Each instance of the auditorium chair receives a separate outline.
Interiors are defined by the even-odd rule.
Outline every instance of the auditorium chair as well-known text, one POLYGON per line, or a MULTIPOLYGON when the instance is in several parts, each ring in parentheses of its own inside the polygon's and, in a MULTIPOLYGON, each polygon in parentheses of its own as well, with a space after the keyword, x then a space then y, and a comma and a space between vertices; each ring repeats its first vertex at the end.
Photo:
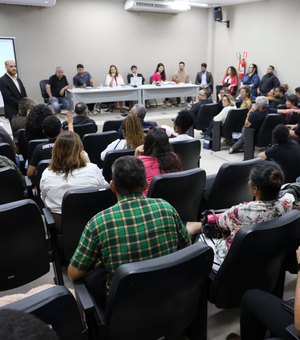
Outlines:
POLYGON ((75 125, 73 127, 75 132, 80 136, 81 140, 83 140, 84 136, 87 134, 96 133, 98 129, 97 125, 93 123, 85 123, 87 124, 75 125))
POLYGON ((0 155, 6 157, 15 163, 16 163, 16 155, 10 144, 6 143, 0 143, 0 155))
POLYGON ((182 169, 185 170, 191 169, 199 167, 201 147, 201 143, 200 140, 191 140, 172 142, 171 145, 173 149, 173 150, 179 157, 181 161, 182 165, 182 169))
POLYGON ((54 286, 43 291, 4 306, 0 308, 0 309, 9 309, 21 311, 33 315, 53 328, 60 340, 68 340, 72 339, 77 340, 88 340, 88 331, 86 326, 82 319, 75 299, 69 290, 63 286, 54 286))
POLYGON ((195 129, 198 130, 206 131, 211 121, 219 112, 219 105, 216 103, 212 103, 208 104, 202 105, 198 112, 197 117, 195 124, 195 129))
POLYGON ((186 334, 190 340, 198 339, 202 340, 206 339, 207 327, 207 289, 208 275, 212 267, 213 255, 212 249, 204 244, 197 243, 171 254, 149 260, 125 264, 119 267, 113 276, 105 310, 90 296, 86 288, 82 282, 75 282, 75 290, 83 308, 87 304, 85 314, 89 325, 95 325, 90 330, 95 329, 96 338, 115 340, 124 339, 138 340, 169 339, 177 339, 179 335, 186 334), (91 302, 95 303, 95 307, 91 309, 91 302))
POLYGON ((119 138, 119 134, 115 131, 106 131, 108 132, 96 133, 86 134, 83 139, 83 143, 84 149, 88 154, 91 162, 97 164, 98 168, 103 168, 103 162, 101 159, 101 152, 105 150, 108 145, 115 140, 119 138))
POLYGON ((266 148, 272 144, 272 132, 275 127, 279 124, 285 124, 285 120, 284 115, 280 114, 268 114, 265 118, 258 132, 256 133, 255 129, 251 128, 245 128, 244 145, 244 160, 248 160, 254 158, 254 152, 255 146, 261 148, 266 148))
POLYGON ((27 154, 28 166, 29 166, 33 153, 35 149, 39 144, 50 143, 48 139, 46 138, 42 139, 38 139, 30 140, 27 145, 27 154))
POLYGON ((198 217, 199 209, 202 198, 205 185, 206 177, 205 171, 199 168, 197 168, 178 172, 170 173, 166 173, 154 176, 150 184, 147 197, 158 198, 162 198, 171 204, 175 208, 183 222, 192 221, 197 221, 198 217))
POLYGON ((220 151, 221 147, 221 136, 231 141, 232 137, 232 133, 237 132, 241 132, 244 125, 248 110, 247 108, 240 108, 238 109, 233 109, 229 111, 224 123, 217 121, 213 121, 212 136, 212 151, 220 151))
POLYGON ((49 96, 46 90, 46 86, 48 83, 49 79, 43 79, 45 80, 40 80, 39 84, 42 98, 43 98, 45 104, 50 104, 49 100, 49 96))
POLYGON ((22 174, 16 170, 8 166, 6 167, 0 168, 0 204, 3 204, 20 200, 24 199, 28 197, 28 193, 24 179, 24 183, 21 178, 22 174))
POLYGON ((213 270, 210 276, 211 281, 209 288, 209 301, 213 303, 219 308, 239 308, 242 295, 249 289, 260 289, 278 296, 282 299, 284 284, 286 259, 288 258, 291 252, 295 252, 299 244, 299 239, 295 240, 294 236, 299 228, 300 220, 300 213, 297 209, 287 213, 282 216, 270 221, 243 227, 239 230, 234 238, 230 249, 222 264, 217 272, 213 270))
POLYGON ((105 121, 103 125, 102 132, 113 131, 118 131, 121 126, 124 119, 114 119, 116 120, 111 120, 105 121))

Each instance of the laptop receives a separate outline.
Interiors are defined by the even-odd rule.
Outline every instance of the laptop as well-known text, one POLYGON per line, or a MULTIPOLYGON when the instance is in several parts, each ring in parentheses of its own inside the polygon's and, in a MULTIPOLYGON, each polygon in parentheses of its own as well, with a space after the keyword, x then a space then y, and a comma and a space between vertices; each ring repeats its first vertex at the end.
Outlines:
POLYGON ((130 85, 135 87, 143 85, 142 84, 142 77, 131 77, 130 80, 130 85))

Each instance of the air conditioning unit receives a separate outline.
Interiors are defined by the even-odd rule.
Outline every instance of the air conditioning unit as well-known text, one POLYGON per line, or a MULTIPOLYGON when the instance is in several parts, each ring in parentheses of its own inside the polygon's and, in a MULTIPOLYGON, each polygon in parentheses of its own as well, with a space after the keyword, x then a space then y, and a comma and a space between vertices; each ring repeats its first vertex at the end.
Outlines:
POLYGON ((56 0, 0 0, 0 4, 15 5, 33 6, 44 7, 51 7, 55 6, 56 2, 56 0))
POLYGON ((132 11, 142 11, 149 12, 164 13, 175 14, 180 13, 186 11, 190 9, 190 5, 184 2, 180 1, 151 1, 135 0, 137 1, 131 0, 127 0, 124 5, 125 10, 132 11))

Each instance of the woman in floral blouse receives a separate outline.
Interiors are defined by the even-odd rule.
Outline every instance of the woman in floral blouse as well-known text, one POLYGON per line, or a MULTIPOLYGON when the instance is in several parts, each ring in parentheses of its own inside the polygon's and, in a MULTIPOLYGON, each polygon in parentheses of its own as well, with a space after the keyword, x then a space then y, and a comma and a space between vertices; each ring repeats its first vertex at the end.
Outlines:
POLYGON ((278 200, 278 195, 281 187, 284 182, 284 176, 280 167, 275 163, 267 161, 266 162, 255 165, 250 172, 248 186, 249 184, 249 189, 255 198, 255 200, 250 202, 242 203, 231 208, 222 213, 219 218, 219 226, 225 230, 229 230, 230 234, 227 238, 217 240, 215 244, 215 259, 217 263, 221 264, 228 252, 232 243, 233 239, 240 228, 250 225, 271 220, 276 218, 292 210, 293 204, 292 200, 288 197, 284 196, 278 200))

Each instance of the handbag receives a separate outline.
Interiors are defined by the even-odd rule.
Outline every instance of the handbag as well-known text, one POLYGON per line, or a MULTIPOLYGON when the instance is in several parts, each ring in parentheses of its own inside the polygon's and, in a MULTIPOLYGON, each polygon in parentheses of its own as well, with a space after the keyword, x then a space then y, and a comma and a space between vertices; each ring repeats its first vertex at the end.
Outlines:
POLYGON ((205 210, 202 214, 201 222, 202 224, 202 228, 201 232, 207 237, 213 239, 218 239, 225 238, 230 235, 230 231, 225 229, 221 228, 218 222, 219 217, 222 213, 217 213, 216 214, 214 210, 205 210))

